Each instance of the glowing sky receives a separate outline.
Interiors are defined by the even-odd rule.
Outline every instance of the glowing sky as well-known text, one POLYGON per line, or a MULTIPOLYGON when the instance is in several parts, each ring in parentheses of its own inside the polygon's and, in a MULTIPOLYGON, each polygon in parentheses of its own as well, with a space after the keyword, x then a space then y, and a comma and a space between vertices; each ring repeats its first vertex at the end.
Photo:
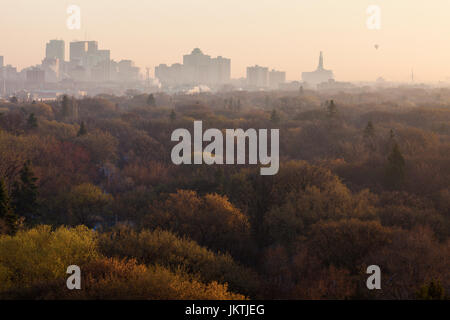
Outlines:
MULTIPOLYGON (((100 49, 110 49, 114 60, 133 59, 140 68, 151 67, 163 63, 171 64, 182 61, 182 55, 191 52, 194 46, 213 56, 221 55, 232 59, 232 77, 245 76, 245 67, 256 64, 286 71, 288 80, 300 80, 301 72, 315 70, 320 50, 324 51, 325 67, 333 70, 338 81, 374 80, 379 76, 396 81, 408 81, 413 67, 417 81, 433 81, 446 80, 450 75, 450 0, 444 0, 211 0, 0 0, 0 55, 5 55, 5 63, 21 68, 40 63, 45 53, 45 44, 48 40, 58 38, 68 41, 78 40, 98 40, 100 49), (82 18, 81 30, 69 30, 66 26, 67 15, 66 10, 71 3, 80 6, 82 18), (366 25, 367 16, 366 9, 371 4, 379 5, 381 9, 381 30, 369 30, 366 25)), ((65 52, 68 58, 68 44, 65 52)))

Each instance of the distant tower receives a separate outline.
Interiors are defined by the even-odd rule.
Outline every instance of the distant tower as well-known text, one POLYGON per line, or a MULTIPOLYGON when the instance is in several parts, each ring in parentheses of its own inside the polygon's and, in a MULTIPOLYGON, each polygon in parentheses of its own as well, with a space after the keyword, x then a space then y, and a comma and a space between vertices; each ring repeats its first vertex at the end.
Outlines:
POLYGON ((317 70, 323 70, 323 55, 322 51, 320 51, 319 64, 317 70))
POLYGON ((411 73, 411 81, 414 82, 414 72, 412 68, 411 73))
POLYGON ((317 85, 324 82, 329 82, 329 80, 334 80, 334 75, 332 70, 328 70, 324 68, 323 56, 323 52, 321 51, 320 53, 318 66, 316 70, 311 72, 302 72, 302 79, 303 81, 313 85, 317 85))

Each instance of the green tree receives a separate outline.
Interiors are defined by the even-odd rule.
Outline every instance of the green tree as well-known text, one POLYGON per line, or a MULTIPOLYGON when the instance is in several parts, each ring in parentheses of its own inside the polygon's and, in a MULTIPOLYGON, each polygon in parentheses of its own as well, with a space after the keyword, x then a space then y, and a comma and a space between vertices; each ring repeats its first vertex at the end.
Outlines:
POLYGON ((390 129, 390 135, 389 133, 390 137, 391 141, 393 139, 395 139, 395 133, 393 129, 390 129))
POLYGON ((78 130, 77 137, 78 137, 82 136, 86 134, 87 134, 87 130, 84 122, 83 120, 80 125, 79 132, 78 130))
POLYGON ((17 104, 18 102, 18 98, 15 96, 12 97, 8 100, 12 103, 17 104))
POLYGON ((273 124, 278 124, 280 122, 280 118, 278 112, 274 109, 271 114, 271 122, 275 123, 273 124))
POLYGON ((156 105, 156 102, 153 94, 150 94, 148 97, 147 101, 147 105, 153 107, 157 106, 156 105))
POLYGON ((171 121, 175 121, 176 117, 176 114, 174 110, 172 108, 170 115, 170 119, 171 121))
POLYGON ((13 201, 13 205, 16 213, 20 216, 31 218, 34 216, 37 211, 37 204, 38 188, 36 184, 37 180, 32 170, 30 161, 26 161, 20 172, 20 180, 14 184, 13 189, 12 195, 13 201))
POLYGON ((406 163, 397 143, 395 143, 393 147, 391 152, 388 157, 388 162, 386 168, 386 177, 388 185, 393 188, 397 188, 403 183, 405 176, 405 167, 406 163))
POLYGON ((327 111, 328 117, 333 118, 336 116, 337 112, 337 107, 335 103, 334 104, 334 100, 329 100, 331 101, 327 102, 327 111))
POLYGON ((63 118, 67 118, 68 117, 70 113, 69 98, 67 95, 63 95, 61 106, 62 108, 62 114, 63 118))
POLYGON ((368 123, 365 129, 364 130, 364 136, 367 137, 373 137, 375 133, 375 129, 373 125, 372 121, 368 121, 368 123))
POLYGON ((34 114, 35 113, 31 113, 28 118, 27 121, 27 127, 30 129, 37 128, 38 126, 38 121, 34 114))
POLYGON ((4 179, 0 177, 0 219, 3 220, 7 228, 7 232, 14 235, 17 230, 17 226, 18 218, 14 212, 12 208, 10 203, 10 199, 6 185, 4 179))

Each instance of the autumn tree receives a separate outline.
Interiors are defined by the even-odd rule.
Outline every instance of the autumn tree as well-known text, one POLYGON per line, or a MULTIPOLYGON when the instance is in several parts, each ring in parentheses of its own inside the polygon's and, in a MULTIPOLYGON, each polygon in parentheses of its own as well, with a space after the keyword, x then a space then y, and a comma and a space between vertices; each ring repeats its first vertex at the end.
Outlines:
POLYGON ((105 193, 98 187, 89 183, 85 183, 78 186, 73 187, 71 191, 67 196, 66 201, 70 213, 71 223, 74 225, 83 224, 89 227, 94 227, 96 223, 105 222, 103 221, 111 220, 111 208, 113 197, 105 193))
POLYGON ((445 290, 441 284, 439 280, 435 280, 433 279, 428 283, 422 286, 420 289, 417 293, 417 298, 421 300, 445 300, 446 298, 445 290))
POLYGON ((154 229, 158 227, 170 230, 181 235, 188 236, 200 244, 216 250, 229 251, 234 253, 239 252, 245 247, 245 243, 248 239, 250 226, 247 217, 230 203, 227 198, 216 194, 208 194, 203 197, 199 196, 196 192, 187 190, 178 190, 177 193, 170 194, 167 200, 162 202, 156 203, 153 207, 152 213, 146 216, 144 220, 144 226, 154 229))

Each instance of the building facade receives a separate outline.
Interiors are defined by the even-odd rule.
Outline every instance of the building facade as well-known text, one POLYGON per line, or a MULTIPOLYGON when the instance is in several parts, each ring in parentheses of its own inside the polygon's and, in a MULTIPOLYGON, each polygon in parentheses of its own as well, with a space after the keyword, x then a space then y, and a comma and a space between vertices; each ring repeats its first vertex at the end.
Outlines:
POLYGON ((53 59, 55 58, 59 59, 60 63, 65 61, 65 44, 64 40, 50 40, 46 45, 46 53, 45 58, 49 59, 53 59))
POLYGON ((316 70, 311 72, 303 72, 302 75, 302 80, 307 83, 313 85, 317 85, 324 82, 328 82, 330 80, 334 80, 334 75, 332 70, 328 70, 324 68, 323 59, 323 53, 321 52, 320 51, 319 62, 318 66, 316 70))
POLYGON ((268 74, 269 72, 267 67, 263 67, 256 65, 252 67, 247 67, 247 85, 251 87, 264 88, 268 87, 268 74))
POLYGON ((226 84, 230 82, 231 74, 231 60, 220 56, 212 59, 210 55, 205 55, 199 48, 195 48, 191 53, 183 56, 183 64, 174 64, 170 66, 163 64, 160 65, 155 68, 155 75, 162 84, 171 86, 188 85, 200 85, 217 86, 226 84))

